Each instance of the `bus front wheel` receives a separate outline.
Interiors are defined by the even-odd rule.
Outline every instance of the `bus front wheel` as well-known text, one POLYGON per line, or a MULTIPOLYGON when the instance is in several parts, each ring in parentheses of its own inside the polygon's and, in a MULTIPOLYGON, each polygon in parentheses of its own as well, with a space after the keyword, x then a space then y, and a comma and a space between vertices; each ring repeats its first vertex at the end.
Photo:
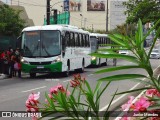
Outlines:
POLYGON ((36 73, 30 73, 30 77, 32 78, 36 77, 36 73))

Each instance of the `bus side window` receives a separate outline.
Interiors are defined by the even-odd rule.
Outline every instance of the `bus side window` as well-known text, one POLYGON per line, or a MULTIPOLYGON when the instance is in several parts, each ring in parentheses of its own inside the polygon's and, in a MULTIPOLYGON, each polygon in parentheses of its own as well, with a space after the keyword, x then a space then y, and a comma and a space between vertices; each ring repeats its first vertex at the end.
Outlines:
POLYGON ((81 34, 81 46, 84 47, 84 41, 83 34, 81 34))
POLYGON ((88 47, 90 47, 90 44, 89 35, 87 35, 88 47))
POLYGON ((83 34, 84 46, 85 47, 87 47, 87 41, 86 36, 87 35, 83 34))
POLYGON ((77 33, 73 34, 75 35, 75 47, 78 47, 78 34, 77 33))
POLYGON ((70 42, 71 46, 70 44, 71 47, 75 47, 75 40, 74 33, 72 31, 70 34, 70 42))
POLYGON ((67 43, 68 48, 70 45, 70 33, 68 32, 66 32, 65 36, 65 40, 67 43))
POLYGON ((79 34, 79 46, 82 46, 82 36, 83 35, 79 34))
POLYGON ((88 47, 88 43, 87 34, 85 36, 85 46, 88 47))

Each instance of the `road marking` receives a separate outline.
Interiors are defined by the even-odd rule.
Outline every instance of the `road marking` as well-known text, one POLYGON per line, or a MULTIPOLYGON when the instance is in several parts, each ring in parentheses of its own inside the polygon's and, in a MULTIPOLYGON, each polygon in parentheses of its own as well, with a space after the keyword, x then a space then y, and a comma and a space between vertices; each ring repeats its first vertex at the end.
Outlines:
MULTIPOLYGON (((128 94, 129 93, 125 94, 124 94, 118 98, 114 100, 113 101, 111 104, 112 105, 117 102, 128 94)), ((102 111, 106 110, 109 105, 108 103, 107 105, 100 109, 100 111, 102 111)), ((138 83, 135 85, 130 89, 128 90, 132 90, 137 87, 140 83, 141 82, 138 83)), ((156 69, 154 69, 153 73, 159 66, 160 68, 160 64, 156 69)), ((143 80, 146 78, 142 79, 143 80)))
POLYGON ((95 74, 90 74, 87 76, 91 76, 95 74))
POLYGON ((20 92, 29 92, 35 90, 41 89, 46 87, 47 86, 43 86, 41 87, 28 90, 22 91, 20 92))
POLYGON ((65 82, 72 81, 70 80, 64 80, 66 81, 62 81, 65 82))
POLYGON ((45 79, 45 81, 59 81, 61 79, 45 79))

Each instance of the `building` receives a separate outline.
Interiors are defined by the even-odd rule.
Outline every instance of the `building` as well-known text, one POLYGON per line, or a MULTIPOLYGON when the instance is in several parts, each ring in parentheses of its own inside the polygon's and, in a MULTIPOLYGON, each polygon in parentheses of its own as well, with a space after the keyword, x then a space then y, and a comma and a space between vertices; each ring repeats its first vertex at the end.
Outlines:
MULTIPOLYGON (((70 24, 73 25, 80 27, 96 30, 106 30, 107 27, 109 30, 115 28, 117 24, 118 25, 119 25, 125 22, 126 18, 127 17, 123 14, 125 9, 122 5, 122 2, 126 0, 57 0, 50 0, 51 10, 53 9, 57 9, 59 14, 68 8, 70 11, 70 24), (108 23, 107 25, 106 23, 107 21, 108 23), (68 5, 67 3, 68 1, 68 5), (108 7, 108 11, 107 9, 108 7)), ((46 1, 48 0, 38 0, 40 1, 34 0, 20 0, 16 1, 11 1, 13 2, 8 4, 23 6, 27 12, 29 18, 32 18, 36 26, 37 25, 43 25, 44 21, 44 17, 46 17, 46 1)), ((53 11, 51 11, 51 16, 53 13, 53 11)))

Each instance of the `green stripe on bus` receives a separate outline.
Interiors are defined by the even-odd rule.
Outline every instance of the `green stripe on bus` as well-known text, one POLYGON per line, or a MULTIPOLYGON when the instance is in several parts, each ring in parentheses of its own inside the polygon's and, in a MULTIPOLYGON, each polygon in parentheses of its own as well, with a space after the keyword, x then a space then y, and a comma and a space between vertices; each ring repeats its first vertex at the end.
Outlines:
POLYGON ((62 72, 62 62, 57 62, 52 64, 46 65, 34 65, 26 64, 22 63, 22 71, 26 73, 35 72, 39 73, 38 72, 38 70, 42 70, 43 72, 43 69, 46 69, 50 71, 51 72, 62 72), (43 68, 36 69, 39 67, 45 67, 43 68))

